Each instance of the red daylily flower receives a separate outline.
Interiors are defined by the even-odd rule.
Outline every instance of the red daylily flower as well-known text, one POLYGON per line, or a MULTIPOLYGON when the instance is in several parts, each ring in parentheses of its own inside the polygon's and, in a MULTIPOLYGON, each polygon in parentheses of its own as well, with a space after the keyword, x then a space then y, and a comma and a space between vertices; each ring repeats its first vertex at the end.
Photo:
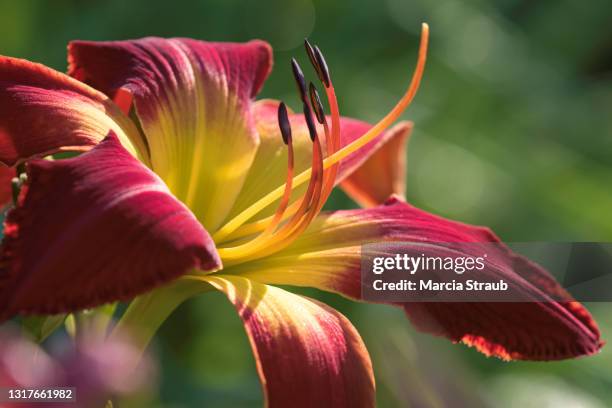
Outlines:
MULTIPOLYGON (((315 287, 360 301, 360 245, 380 241, 434 242, 501 242, 489 229, 453 222, 421 211, 399 198, 404 185, 404 145, 413 125, 404 121, 387 130, 413 100, 424 69, 428 32, 425 25, 416 70, 407 92, 387 116, 374 126, 340 116, 329 71, 320 50, 306 42, 306 49, 327 96, 331 114, 325 117, 315 85, 306 86, 300 66, 293 60, 293 68, 303 103, 304 115, 295 114, 274 100, 253 101, 272 68, 271 46, 261 41, 237 44, 154 38, 111 42, 74 42, 69 45, 69 76, 28 61, 0 56, 0 161, 9 166, 27 162, 27 177, 15 205, 6 218, 0 277, 0 315, 4 320, 16 314, 68 312, 131 298, 170 282, 216 289, 226 294, 245 324, 269 406, 373 406, 374 378, 368 353, 357 331, 342 314, 315 300, 294 294, 271 284, 315 287), (336 184, 368 209, 323 213, 320 209, 336 184), (38 159, 59 151, 83 151, 79 157, 55 161, 38 159)), ((418 329, 472 345, 486 354, 508 359, 554 360, 596 353, 601 346, 599 329, 585 308, 573 300, 544 270, 506 249, 498 257, 508 281, 550 294, 551 302, 507 303, 398 303, 418 329), (513 272, 517 264, 530 271, 531 281, 513 272)))

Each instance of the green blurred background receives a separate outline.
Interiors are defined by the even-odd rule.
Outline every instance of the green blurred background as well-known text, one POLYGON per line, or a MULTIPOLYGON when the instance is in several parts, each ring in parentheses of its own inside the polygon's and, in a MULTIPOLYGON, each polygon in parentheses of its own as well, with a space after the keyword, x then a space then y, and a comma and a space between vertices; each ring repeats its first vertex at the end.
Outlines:
MULTIPOLYGON (((207 40, 242 41, 262 37, 275 48, 275 68, 261 96, 279 98, 298 106, 288 62, 294 55, 307 64, 300 43, 306 35, 323 48, 331 68, 343 114, 372 122, 383 116, 403 93, 414 65, 421 21, 429 22, 432 34, 428 65, 420 93, 405 117, 416 122, 408 153, 408 200, 423 208, 458 220, 491 226, 505 241, 612 241, 612 3, 608 0, 575 1, 571 0, 500 0, 496 1, 356 0, 349 1, 271 0, 107 1, 99 0, 0 0, 0 54, 27 58, 65 71, 65 46, 70 39, 107 40, 149 36, 184 36, 207 40)), ((596 357, 557 363, 507 363, 487 358, 466 347, 416 333, 399 311, 384 307, 353 304, 331 295, 309 292, 341 310, 356 324, 371 352, 377 377, 379 406, 444 406, 599 407, 612 406, 612 351, 607 347, 596 357)), ((210 294, 186 303, 165 323, 153 346, 162 366, 158 399, 160 407, 260 407, 262 396, 251 352, 238 317, 223 296, 210 294)), ((612 338, 612 317, 609 303, 588 305, 602 327, 604 339, 612 338)), ((336 208, 355 206, 338 192, 327 207, 336 208)))

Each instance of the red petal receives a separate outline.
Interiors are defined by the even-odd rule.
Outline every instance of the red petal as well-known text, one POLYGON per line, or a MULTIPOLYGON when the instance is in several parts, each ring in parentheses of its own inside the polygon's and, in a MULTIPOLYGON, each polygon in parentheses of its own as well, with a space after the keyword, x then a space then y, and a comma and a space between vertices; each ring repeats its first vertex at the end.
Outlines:
POLYGON ((4 207, 11 202, 12 198, 12 179, 16 176, 16 172, 14 168, 12 168, 0 165, 0 208, 4 207))
POLYGON ((271 69, 272 53, 269 45, 261 41, 252 41, 244 44, 230 43, 214 43, 185 39, 144 38, 139 40, 110 42, 72 42, 69 47, 70 74, 113 97, 121 88, 133 92, 135 109, 148 142, 153 170, 168 184, 172 192, 192 209, 207 228, 213 230, 223 221, 242 185, 256 152, 259 141, 251 116, 251 102, 262 86, 271 69))
POLYGON ((87 150, 107 136, 110 130, 114 131, 132 152, 136 153, 136 148, 132 149, 129 137, 134 143, 139 144, 138 132, 129 119, 103 94, 70 77, 42 65, 23 60, 0 56, 0 162, 11 166, 21 161, 37 156, 42 156, 62 150, 87 150))
POLYGON ((293 294, 279 288, 265 285, 237 276, 215 274, 202 278, 218 289, 225 293, 237 309, 244 323, 256 360, 268 407, 332 407, 336 408, 371 407, 375 406, 375 384, 369 355, 357 331, 345 317, 337 311, 315 300, 293 294))
POLYGON ((156 100, 146 101, 145 97, 169 96, 163 94, 192 84, 192 79, 186 77, 196 69, 209 80, 220 80, 219 76, 227 77, 228 88, 237 93, 240 99, 253 99, 261 89, 271 69, 272 61, 270 45, 258 40, 243 44, 239 43, 206 42, 185 38, 168 39, 149 37, 137 40, 97 42, 89 41, 72 41, 68 46, 69 74, 74 77, 113 97, 121 87, 126 87, 135 93, 145 109, 152 109, 156 100), (201 64, 195 67, 189 64, 201 64))
POLYGON ((16 313, 61 313, 127 299, 173 279, 193 268, 208 270, 219 268, 220 262, 212 240, 188 209, 171 195, 159 178, 129 154, 120 144, 115 136, 111 135, 92 150, 76 158, 56 161, 37 160, 29 163, 27 184, 21 192, 17 208, 10 211, 5 222, 5 238, 2 245, 0 279, 0 318, 4 319, 16 313))
MULTIPOLYGON (((349 157, 346 161, 342 162, 341 187, 346 193, 363 207, 375 206, 385 202, 388 197, 392 195, 404 196, 406 181, 406 143, 413 126, 412 122, 401 122, 388 130, 379 138, 378 142, 365 147, 349 157)), ((372 126, 358 123, 349 126, 342 130, 347 139, 353 140, 366 132, 372 126)), ((343 143, 348 144, 348 140, 343 143)))
MULTIPOLYGON (((602 345, 598 328, 588 311, 579 303, 574 301, 550 275, 540 267, 500 245, 500 252, 495 255, 496 266, 503 270, 505 281, 550 298, 547 302, 508 303, 502 302, 439 303, 427 302, 401 303, 411 321, 421 330, 476 346, 480 351, 506 359, 551 360, 568 358, 596 353, 602 345)), ((310 286, 342 294, 353 299, 361 299, 361 244, 386 241, 439 243, 448 242, 501 242, 489 229, 455 222, 429 214, 394 198, 384 206, 365 210, 340 211, 319 217, 307 231, 290 247, 270 257, 238 266, 238 271, 245 276, 265 283, 310 286)))

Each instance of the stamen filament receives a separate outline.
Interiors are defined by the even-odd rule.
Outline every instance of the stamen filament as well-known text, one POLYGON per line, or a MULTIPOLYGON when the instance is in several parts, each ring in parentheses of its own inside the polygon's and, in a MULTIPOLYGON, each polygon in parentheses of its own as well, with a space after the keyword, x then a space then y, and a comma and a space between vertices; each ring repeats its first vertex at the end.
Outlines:
MULTIPOLYGON (((328 100, 330 107, 332 122, 332 128, 331 143, 328 143, 328 157, 336 152, 340 146, 340 115, 334 88, 330 79, 329 81, 329 85, 326 89, 328 100)), ((339 166, 338 162, 329 168, 323 192, 323 198, 320 210, 333 190, 337 173, 339 166)))
MULTIPOLYGON (((268 217, 255 221, 251 223, 245 224, 241 226, 229 234, 223 239, 226 241, 231 241, 251 235, 266 229, 266 228, 272 220, 273 216, 268 216, 268 217)), ((287 218, 296 213, 299 208, 301 201, 296 201, 290 204, 283 215, 283 220, 287 218)))
POLYGON ((286 231, 291 231, 298 223, 304 219, 304 215, 308 214, 313 205, 317 202, 320 197, 321 189, 321 181, 323 173, 322 170, 322 149, 318 137, 315 137, 313 148, 313 160, 312 167, 319 170, 314 173, 303 200, 297 212, 292 218, 284 227, 286 231))
MULTIPOLYGON (((389 113, 362 136, 327 157, 323 161, 323 169, 327 169, 373 140, 377 136, 399 118, 412 101, 419 87, 423 75, 426 59, 429 35, 429 26, 423 22, 417 64, 407 91, 389 113)), ((214 242, 220 242, 262 210, 281 197, 285 186, 279 186, 228 222, 213 235, 214 242)), ((311 178, 313 169, 309 168, 294 177, 293 182, 293 188, 296 188, 311 178)), ((333 108, 330 101, 330 107, 333 117, 333 108)))
POLYGON ((322 180, 322 150, 318 137, 315 136, 313 147, 313 154, 312 167, 317 169, 312 175, 306 193, 302 199, 298 210, 288 222, 281 227, 275 234, 266 236, 261 235, 250 241, 233 247, 219 248, 218 253, 222 257, 225 266, 235 264, 237 260, 244 261, 255 255, 259 257, 265 249, 273 246, 277 247, 280 245, 292 243, 291 237, 295 236, 303 230, 302 225, 306 222, 308 224, 312 218, 312 213, 311 208, 318 203, 321 195, 322 180))
POLYGON ((288 116, 288 112, 285 103, 281 102, 278 107, 278 122, 279 128, 283 142, 288 146, 288 160, 284 191, 283 196, 275 213, 271 218, 271 222, 267 224, 262 234, 247 242, 239 246, 239 248, 243 248, 247 247, 256 240, 264 238, 273 233, 276 228, 282 219, 290 199, 292 188, 294 165, 294 152, 293 148, 291 127, 288 116))
MULTIPOLYGON (((338 148, 340 144, 340 125, 339 120, 340 116, 334 88, 330 80, 330 85, 326 90, 327 96, 329 101, 333 128, 331 132, 325 116, 323 116, 323 125, 328 155, 334 153, 338 148)), ((271 222, 273 222, 273 215, 262 219, 242 226, 227 236, 228 240, 233 240, 254 234, 267 229, 271 222)), ((338 163, 330 167, 324 176, 322 198, 317 213, 318 214, 329 196, 333 189, 339 164, 338 163)), ((286 218, 296 213, 300 205, 300 201, 296 201, 290 205, 284 215, 285 219, 286 218)))
MULTIPOLYGON (((315 149, 319 158, 316 165, 314 173, 315 182, 314 191, 314 195, 308 206, 304 212, 305 216, 295 217, 287 224, 287 228, 266 242, 258 245, 255 251, 245 258, 241 257, 240 262, 248 261, 254 258, 260 258, 281 250, 291 245, 296 238, 309 226, 311 222, 318 213, 319 203, 321 198, 323 169, 322 162, 322 153, 320 144, 317 139, 315 142, 315 149), (318 206, 313 211, 312 206, 318 206), (291 222, 296 220, 299 222, 291 222)), ((225 265, 231 265, 232 262, 227 263, 224 258, 225 265)))
MULTIPOLYGON (((302 198, 299 209, 287 223, 281 227, 279 231, 275 231, 278 221, 281 219, 289 197, 286 193, 291 191, 290 185, 291 178, 286 179, 284 200, 272 221, 260 235, 242 244, 232 247, 217 249, 227 266, 237 259, 243 261, 248 258, 259 253, 270 245, 291 236, 295 231, 300 229, 304 219, 310 220, 311 208, 317 208, 321 193, 322 165, 322 151, 313 119, 311 107, 305 99, 304 104, 304 116, 308 126, 310 137, 314 143, 312 161, 312 168, 321 169, 312 174, 306 193, 302 198)), ((281 102, 278 111, 278 121, 284 141, 290 139, 290 126, 286 106, 281 102)))
POLYGON ((262 234, 263 237, 271 234, 281 221, 286 210, 292 193, 292 188, 294 165, 294 152, 291 138, 289 138, 288 145, 288 166, 285 187, 284 193, 280 203, 271 221, 262 234))
POLYGON ((292 72, 300 95, 300 99, 306 104, 306 98, 307 91, 306 84, 303 72, 300 66, 296 60, 293 57, 291 61, 292 72))

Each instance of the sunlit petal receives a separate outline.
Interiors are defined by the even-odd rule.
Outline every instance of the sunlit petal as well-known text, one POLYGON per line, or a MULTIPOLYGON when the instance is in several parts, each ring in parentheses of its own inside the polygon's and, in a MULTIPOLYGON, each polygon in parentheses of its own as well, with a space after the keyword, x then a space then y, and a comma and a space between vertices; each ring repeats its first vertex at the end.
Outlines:
MULTIPOLYGON (((481 303, 439 303, 433 302, 401 303, 411 321, 421 330, 475 346, 484 353, 507 359, 554 360, 595 353, 602 345, 598 328, 588 311, 579 303, 574 301, 545 270, 500 245, 500 250, 495 261, 506 281, 530 291, 536 291, 551 300, 546 302, 508 303, 501 302, 481 303), (567 300, 557 301, 560 297, 567 300)), ((370 242, 394 241, 439 243, 448 242, 501 242, 490 230, 448 220, 427 213, 394 198, 383 206, 365 210, 339 211, 320 216, 311 226, 308 231, 289 248, 270 257, 234 267, 235 271, 246 277, 268 283, 315 287, 340 294, 356 300, 361 300, 361 245, 370 242)), ((431 256, 435 255, 435 245, 431 245, 431 256)))
POLYGON ((270 45, 261 41, 252 41, 244 44, 203 42, 189 39, 146 38, 141 40, 109 42, 72 42, 69 47, 70 74, 113 97, 119 92, 132 92, 135 110, 147 140, 153 169, 168 185, 175 195, 189 206, 209 231, 216 228, 224 218, 241 188, 256 152, 259 140, 251 115, 251 103, 270 71, 272 62, 270 45))
POLYGON ((0 56, 0 162, 10 166, 33 157, 39 157, 63 150, 87 150, 107 136, 110 130, 118 136, 124 146, 134 155, 144 159, 145 149, 137 129, 134 125, 108 97, 66 75, 39 64, 24 60, 0 56))
POLYGON ((293 294, 282 289, 266 285, 241 277, 215 274, 202 278, 225 294, 236 308, 243 322, 255 356, 258 371, 268 407, 373 407, 375 395, 374 377, 368 353, 358 333, 349 321, 337 311, 315 300, 293 294))
POLYGON ((176 278, 191 269, 211 270, 220 268, 220 261, 211 238, 187 208, 169 193, 167 188, 159 178, 129 154, 112 134, 90 151, 76 158, 56 161, 40 160, 30 162, 28 166, 28 180, 20 195, 17 207, 10 211, 5 222, 5 237, 2 244, 0 263, 0 318, 4 319, 16 313, 60 313, 130 298, 176 278))

